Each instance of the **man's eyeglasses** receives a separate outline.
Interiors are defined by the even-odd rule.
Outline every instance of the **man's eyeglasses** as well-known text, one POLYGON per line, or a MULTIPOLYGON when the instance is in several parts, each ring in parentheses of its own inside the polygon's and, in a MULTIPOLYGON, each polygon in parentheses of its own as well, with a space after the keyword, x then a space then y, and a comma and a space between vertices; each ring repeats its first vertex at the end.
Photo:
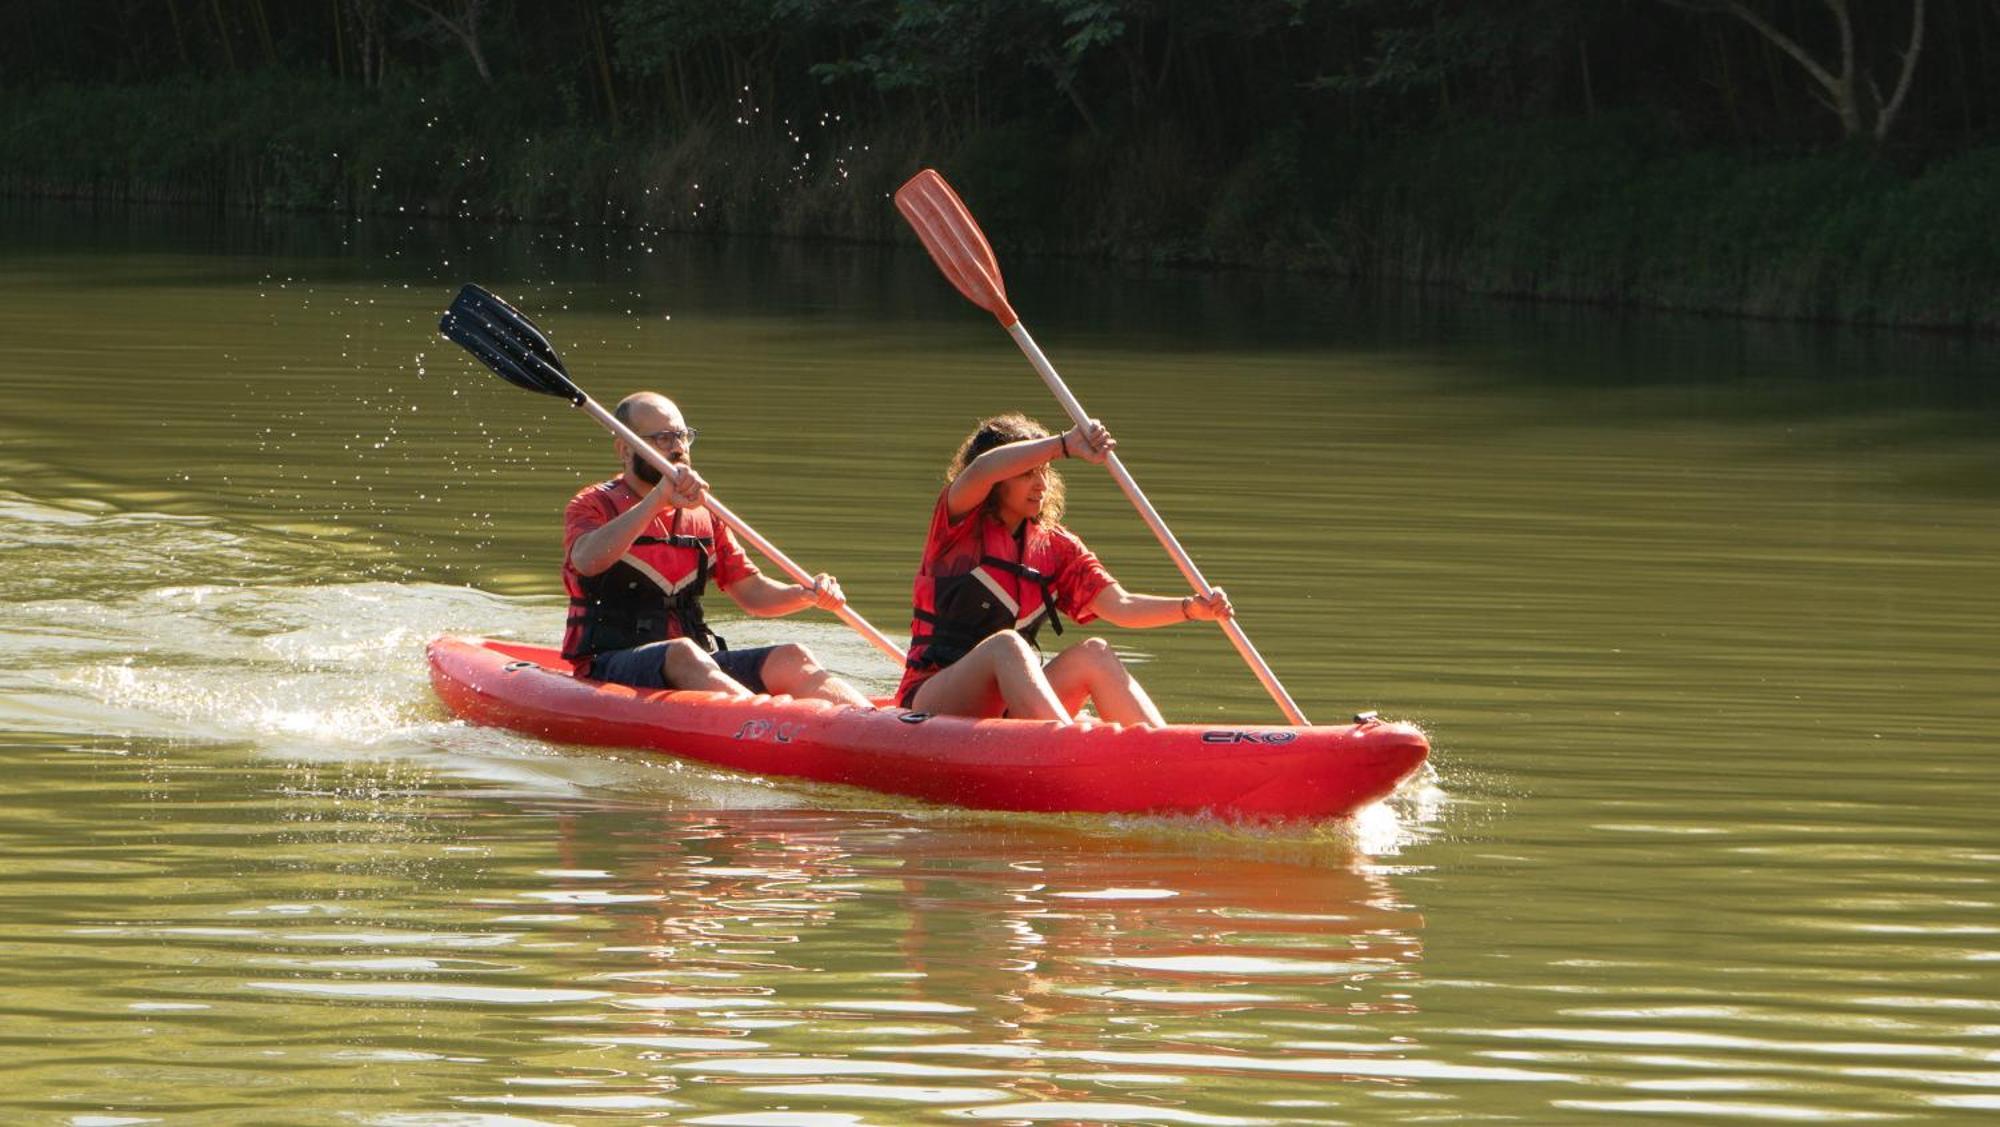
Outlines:
POLYGON ((669 428, 640 436, 651 445, 658 447, 677 441, 687 445, 693 445, 699 432, 694 428, 669 428))

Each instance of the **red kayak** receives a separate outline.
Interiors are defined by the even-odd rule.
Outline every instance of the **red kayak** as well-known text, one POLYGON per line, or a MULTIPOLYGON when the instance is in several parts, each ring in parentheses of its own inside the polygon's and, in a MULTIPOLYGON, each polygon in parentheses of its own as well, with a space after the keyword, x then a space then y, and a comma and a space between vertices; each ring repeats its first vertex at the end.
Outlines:
POLYGON ((502 727, 561 742, 654 750, 747 772, 846 784, 964 807, 1017 811, 1213 815, 1235 818, 1321 818, 1345 816, 1389 794, 1422 765, 1428 753, 1427 739, 1413 724, 1377 721, 1316 727, 1078 724, 936 716, 890 707, 863 709, 781 696, 743 700, 706 692, 636 689, 572 676, 553 649, 492 640, 441 636, 427 650, 435 692, 451 712, 472 723, 502 727))

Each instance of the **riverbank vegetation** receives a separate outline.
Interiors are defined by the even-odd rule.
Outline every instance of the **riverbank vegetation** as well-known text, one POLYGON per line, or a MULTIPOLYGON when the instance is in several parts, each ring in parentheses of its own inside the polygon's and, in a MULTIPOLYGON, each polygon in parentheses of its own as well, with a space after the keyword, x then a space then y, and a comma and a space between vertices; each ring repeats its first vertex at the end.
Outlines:
POLYGON ((865 239, 905 238, 885 195, 918 166, 941 167, 1009 249, 1312 270, 1546 298, 1956 328, 2000 330, 2000 77, 1980 63, 2000 47, 2000 8, 1913 0, 907 0, 340 0, 308 6, 250 0, 23 0, 17 33, 0 47, 0 189, 15 194, 174 201, 231 207, 467 217, 865 239))

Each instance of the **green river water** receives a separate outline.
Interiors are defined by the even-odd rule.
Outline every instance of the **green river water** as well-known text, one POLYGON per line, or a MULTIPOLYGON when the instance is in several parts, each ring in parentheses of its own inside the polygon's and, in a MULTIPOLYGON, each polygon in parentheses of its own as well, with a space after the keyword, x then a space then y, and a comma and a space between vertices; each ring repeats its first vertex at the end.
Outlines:
MULTIPOLYGON (((684 241, 620 233, 209 217, 10 204, 0 225, 0 1122, 503 1125, 605 1121, 722 1124, 1988 1121, 2000 1107, 2000 347, 1990 342, 1355 292, 1325 280, 1006 261, 1015 304, 1305 710, 1324 723, 1368 707, 1425 725, 1435 748, 1429 775, 1350 822, 1281 826, 975 813, 460 726, 430 696, 421 646, 444 631, 555 638, 562 502, 612 469, 608 437, 562 403, 508 388, 433 331, 458 284, 479 279, 535 316, 597 399, 662 388, 703 432, 694 457, 721 497, 803 565, 839 574, 856 609, 902 636, 911 574, 945 459, 974 418, 1003 409, 1061 416, 1012 343, 911 248, 684 241)), ((1109 632, 1172 719, 1275 720, 1276 710, 1215 629, 1109 632)), ((1179 593, 1177 573, 1105 474, 1073 467, 1070 522, 1131 588, 1179 593)), ((732 643, 800 638, 858 683, 886 692, 897 671, 829 616, 730 622, 732 643)))

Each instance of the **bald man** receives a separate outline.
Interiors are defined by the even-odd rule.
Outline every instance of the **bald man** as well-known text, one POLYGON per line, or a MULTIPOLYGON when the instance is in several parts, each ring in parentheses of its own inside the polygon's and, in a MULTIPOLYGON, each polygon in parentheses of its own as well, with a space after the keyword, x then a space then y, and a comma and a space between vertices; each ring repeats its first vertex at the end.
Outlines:
POLYGON ((707 485, 689 464, 696 433, 670 398, 642 391, 620 401, 613 414, 675 465, 679 477, 669 481, 621 438, 614 441, 622 473, 577 492, 566 508, 563 580, 571 601, 562 651, 578 675, 640 687, 704 690, 744 697, 768 692, 872 708, 868 698, 821 666, 807 647, 793 643, 732 651, 707 625, 700 599, 711 580, 743 610, 756 617, 782 616, 810 608, 833 609, 845 601, 838 582, 824 572, 809 586, 777 583, 761 574, 726 527, 702 503, 707 485))

